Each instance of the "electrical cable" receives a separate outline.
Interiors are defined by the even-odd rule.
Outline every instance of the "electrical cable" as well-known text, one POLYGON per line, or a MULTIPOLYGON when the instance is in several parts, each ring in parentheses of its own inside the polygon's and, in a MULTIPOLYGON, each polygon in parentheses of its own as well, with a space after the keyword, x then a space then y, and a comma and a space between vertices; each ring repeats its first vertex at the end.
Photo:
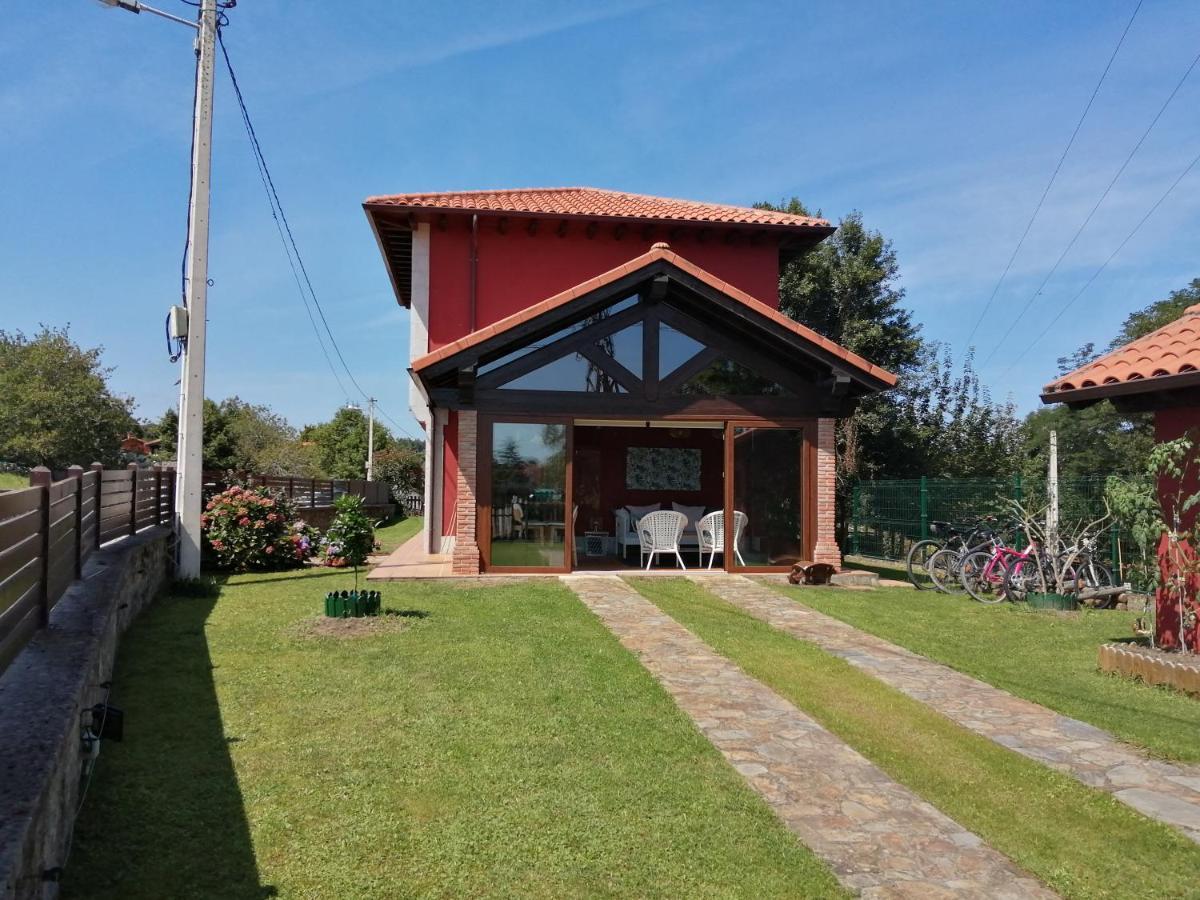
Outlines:
POLYGON ((1018 255, 1036 220, 1093 104, 1126 37, 1144 1, 1139 0, 1108 60, 1060 157, 1017 243, 988 299, 968 335, 966 342, 968 346, 982 323, 1018 255))
MULTIPOLYGON (((217 31, 218 41, 259 169, 277 227, 300 291, 319 341, 321 336, 307 304, 310 297, 316 309, 330 344, 339 360, 346 375, 364 399, 369 401, 370 397, 357 381, 349 367, 333 334, 309 276, 288 221, 248 111, 229 55, 223 40, 223 30, 219 27, 217 31), (307 289, 307 297, 300 283, 301 276, 307 289)), ((400 425, 376 403, 376 410, 409 438, 414 437, 409 430, 400 425)), ((326 358, 344 395, 345 389, 327 353, 326 358)), ((325 344, 321 341, 322 351, 325 352, 325 344)))
POLYGON ((1196 67, 1200 62, 1200 54, 1197 54, 1183 75, 1177 83, 1101 195, 1041 283, 1028 299, 1018 315, 1010 320, 1009 327, 999 340, 993 344, 988 356, 983 360, 983 365, 987 364, 996 354, 1053 276, 1138 151, 1178 92, 1196 67))
POLYGON ((1192 160, 1100 266, 1096 270, 1082 287, 1047 324, 1041 333, 1018 354, 1000 376, 1001 378, 1014 368, 1026 354, 1044 338, 1072 305, 1086 292, 1099 276, 1175 189, 1194 168, 1200 165, 1200 155, 1196 155, 1192 160))

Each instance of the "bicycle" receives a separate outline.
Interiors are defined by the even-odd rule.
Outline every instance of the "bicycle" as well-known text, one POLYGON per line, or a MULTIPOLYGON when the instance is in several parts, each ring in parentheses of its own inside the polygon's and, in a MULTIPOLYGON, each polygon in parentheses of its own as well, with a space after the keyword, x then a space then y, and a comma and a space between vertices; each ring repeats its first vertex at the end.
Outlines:
POLYGON ((960 547, 947 547, 935 553, 929 560, 926 567, 931 581, 940 592, 953 595, 964 592, 960 577, 962 563, 970 554, 998 546, 1002 542, 995 532, 977 526, 968 536, 960 547))
POLYGON ((970 526, 956 526, 946 521, 931 521, 930 530, 935 537, 923 539, 912 546, 907 556, 906 565, 908 580, 919 590, 925 590, 931 585, 936 589, 943 590, 929 569, 929 565, 934 555, 943 550, 952 550, 959 551, 970 545, 972 541, 977 540, 983 530, 980 522, 970 526), (944 539, 940 537, 942 533, 946 534, 944 539))
MULTIPOLYGON (((960 564, 960 582, 967 593, 978 602, 989 605, 998 603, 1010 598, 1008 583, 1009 569, 1018 562, 1029 558, 1037 548, 1032 541, 1024 551, 1019 551, 1002 541, 997 541, 992 550, 977 550, 966 555, 960 564)), ((1009 527, 1010 533, 1016 531, 1016 525, 1009 527)))

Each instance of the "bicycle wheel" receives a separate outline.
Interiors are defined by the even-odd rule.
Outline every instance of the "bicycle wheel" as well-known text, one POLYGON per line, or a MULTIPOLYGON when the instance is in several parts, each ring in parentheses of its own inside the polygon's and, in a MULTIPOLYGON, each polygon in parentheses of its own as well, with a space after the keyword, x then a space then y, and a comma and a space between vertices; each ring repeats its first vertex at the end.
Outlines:
POLYGON ((958 550, 942 549, 932 555, 926 565, 926 570, 935 589, 945 594, 957 594, 963 592, 959 577, 959 568, 961 561, 961 554, 958 550))
POLYGON ((987 551, 978 551, 967 554, 963 559, 960 568, 960 582, 968 594, 977 601, 986 604, 995 604, 1004 600, 1004 570, 999 564, 991 565, 993 554, 987 551))
POLYGON ((926 567, 929 560, 938 550, 942 549, 942 543, 936 540, 926 539, 918 542, 912 546, 907 557, 907 570, 908 580, 919 590, 931 589, 934 587, 926 567))
POLYGON ((1016 556, 1008 563, 1004 576, 1003 593, 1010 601, 1024 601, 1029 591, 1040 591, 1042 582, 1038 569, 1038 561, 1032 557, 1016 556))

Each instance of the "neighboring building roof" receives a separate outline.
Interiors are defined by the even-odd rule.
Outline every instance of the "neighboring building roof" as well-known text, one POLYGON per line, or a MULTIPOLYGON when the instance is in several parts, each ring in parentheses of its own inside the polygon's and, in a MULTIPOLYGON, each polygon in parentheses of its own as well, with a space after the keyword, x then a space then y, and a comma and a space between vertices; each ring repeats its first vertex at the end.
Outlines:
POLYGON ((667 243, 653 244, 652 249, 628 262, 445 345, 413 362, 411 367, 418 373, 433 365, 557 308, 580 296, 590 293, 660 260, 671 264, 784 328, 788 331, 821 348, 850 367, 890 387, 897 383, 897 376, 877 366, 739 289, 720 279, 672 251, 667 243))
POLYGON ((1173 389, 1193 385, 1194 376, 1179 380, 1178 376, 1193 376, 1200 371, 1200 303, 1187 308, 1180 318, 1097 359, 1045 385, 1041 399, 1046 403, 1096 399, 1119 394, 1125 396, 1173 389))
POLYGON ((364 206, 386 206, 420 210, 502 213, 564 217, 608 218, 626 220, 662 221, 833 230, 826 219, 745 207, 668 198, 586 187, 565 187, 400 194, 369 197, 364 206))

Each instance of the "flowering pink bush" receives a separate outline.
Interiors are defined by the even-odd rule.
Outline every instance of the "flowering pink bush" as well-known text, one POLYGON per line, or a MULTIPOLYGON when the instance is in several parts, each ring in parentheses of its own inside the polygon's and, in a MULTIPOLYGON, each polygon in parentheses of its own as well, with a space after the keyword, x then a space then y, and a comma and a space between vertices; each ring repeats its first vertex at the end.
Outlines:
POLYGON ((266 488, 246 488, 234 486, 212 497, 207 503, 201 519, 204 532, 204 549, 217 568, 235 571, 290 568, 301 565, 318 550, 319 536, 313 528, 302 521, 298 521, 284 498, 273 494, 266 488))

